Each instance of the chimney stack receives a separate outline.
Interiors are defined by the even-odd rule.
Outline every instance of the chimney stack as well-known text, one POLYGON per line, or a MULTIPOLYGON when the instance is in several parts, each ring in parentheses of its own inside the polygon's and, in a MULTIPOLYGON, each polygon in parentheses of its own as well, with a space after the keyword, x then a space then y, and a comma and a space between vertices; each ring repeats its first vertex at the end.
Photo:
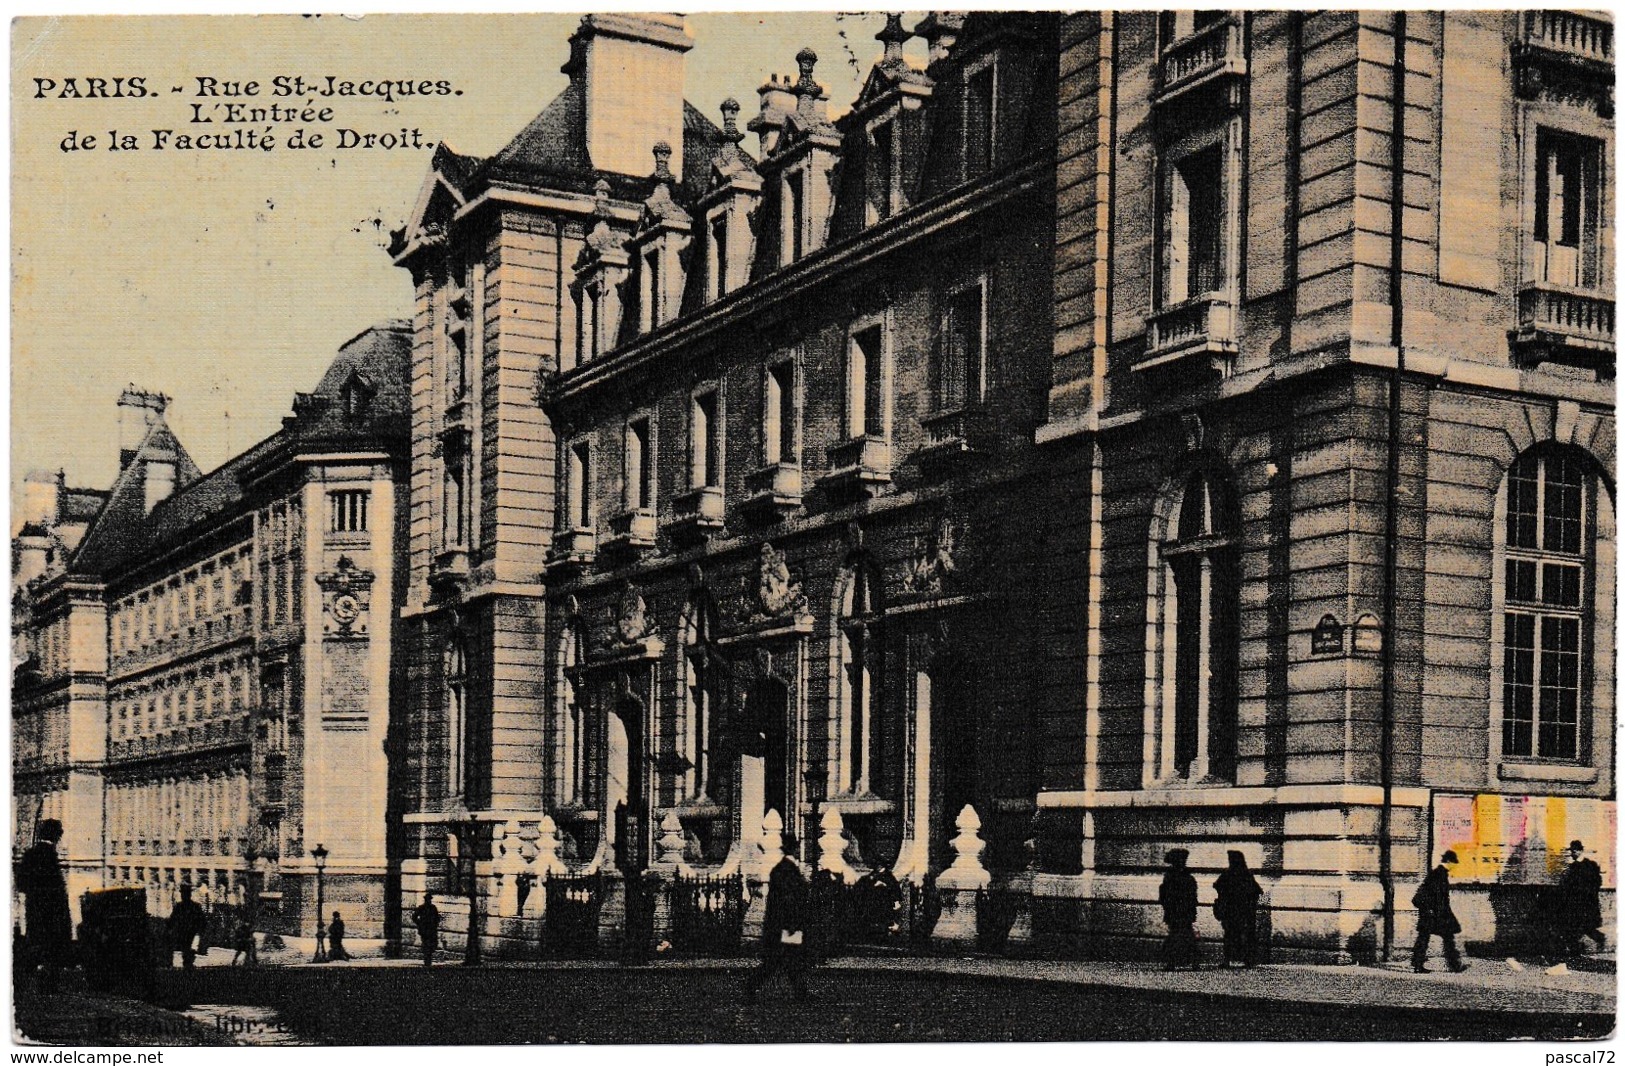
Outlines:
POLYGON ((57 523, 60 502, 65 482, 65 472, 59 471, 34 470, 29 472, 25 477, 22 522, 26 524, 35 524, 45 528, 54 527, 57 523))
POLYGON ((162 421, 169 398, 159 393, 145 392, 132 384, 126 387, 119 399, 120 470, 128 465, 152 425, 162 421))
POLYGON ((583 17, 576 33, 570 39, 571 57, 562 70, 581 86, 588 157, 596 169, 645 178, 650 146, 661 141, 673 147, 672 171, 683 174, 683 117, 684 56, 694 46, 681 15, 666 14, 595 13, 583 17))
POLYGON ((796 98, 791 90, 791 80, 787 77, 781 82, 778 74, 771 74, 769 80, 757 90, 760 98, 760 113, 747 123, 747 129, 759 135, 759 156, 764 158, 771 154, 776 148, 789 112, 795 109, 796 98))

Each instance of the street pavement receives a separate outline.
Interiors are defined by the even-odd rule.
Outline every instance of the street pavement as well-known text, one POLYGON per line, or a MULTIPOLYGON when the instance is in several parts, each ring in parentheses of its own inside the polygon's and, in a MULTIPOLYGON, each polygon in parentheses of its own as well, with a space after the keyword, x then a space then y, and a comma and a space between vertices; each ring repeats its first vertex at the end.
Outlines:
POLYGON ((182 1044, 237 1042, 251 1044, 1034 1040, 1341 1040, 1595 1038, 1611 1032, 1617 999, 1612 955, 1582 959, 1565 973, 1550 974, 1535 964, 1476 958, 1467 973, 1412 974, 1407 965, 1347 966, 1281 963, 1246 971, 1214 969, 1169 974, 1153 963, 884 955, 837 956, 813 972, 811 1003, 792 1002, 781 988, 758 1008, 742 1001, 742 980, 755 959, 657 959, 647 966, 624 967, 612 961, 492 961, 476 969, 460 965, 460 953, 443 952, 432 970, 416 959, 385 959, 376 945, 353 944, 350 962, 312 964, 308 944, 263 951, 259 968, 231 967, 229 952, 212 951, 192 974, 173 969, 160 973, 160 1000, 175 1008, 170 1013, 132 1001, 86 996, 18 998, 18 1020, 33 1037, 55 1043, 182 1044))
MULTIPOLYGON (((1020 959, 942 955, 838 955, 824 964, 827 970, 951 975, 960 977, 1054 982, 1097 988, 1117 988, 1304 1004, 1348 1005, 1363 1004, 1422 1010, 1465 1011, 1511 1011, 1544 1014, 1611 1015, 1616 1010, 1617 984, 1614 953, 1586 956, 1562 973, 1548 973, 1544 962, 1474 957, 1466 973, 1451 973, 1436 959, 1431 973, 1412 973, 1407 957, 1376 966, 1290 963, 1270 964, 1248 970, 1207 967, 1197 971, 1165 972, 1158 964, 1136 961, 1020 959)), ((734 959, 698 958, 655 959, 650 969, 743 969, 755 965, 753 957, 734 959)), ((420 958, 385 959, 380 945, 365 945, 349 963, 321 965, 372 967, 422 967, 420 958)), ((290 943, 290 947, 262 953, 262 963, 271 966, 312 966, 310 947, 290 943)), ((493 965, 554 969, 621 969, 614 961, 497 962, 493 965)), ((461 965, 461 952, 440 951, 438 965, 461 965)), ((230 957, 217 952, 199 965, 224 965, 230 957)))

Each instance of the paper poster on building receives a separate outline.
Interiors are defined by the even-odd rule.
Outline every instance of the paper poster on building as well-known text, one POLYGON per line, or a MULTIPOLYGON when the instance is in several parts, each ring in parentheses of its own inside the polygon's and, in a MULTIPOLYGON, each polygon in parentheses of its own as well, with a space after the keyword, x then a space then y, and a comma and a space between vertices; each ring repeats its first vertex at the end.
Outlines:
POLYGON ((1433 832, 1436 853, 1453 849, 1461 863, 1452 876, 1458 883, 1557 884, 1570 860, 1569 849, 1574 839, 1583 842, 1585 855, 1600 866, 1605 887, 1615 887, 1615 801, 1577 797, 1489 794, 1467 795, 1438 793, 1434 795, 1433 832))

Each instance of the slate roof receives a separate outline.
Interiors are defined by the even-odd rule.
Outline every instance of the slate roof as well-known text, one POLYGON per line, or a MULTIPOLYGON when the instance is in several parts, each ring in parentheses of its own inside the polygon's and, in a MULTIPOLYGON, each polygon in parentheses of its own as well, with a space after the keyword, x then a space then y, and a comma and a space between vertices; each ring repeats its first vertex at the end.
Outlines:
POLYGON ((393 319, 362 332, 340 348, 313 392, 296 396, 294 414, 284 419, 284 427, 204 476, 164 422, 155 423, 109 492, 107 500, 70 563, 71 571, 110 578, 158 549, 205 533, 208 527, 241 512, 247 484, 281 453, 335 446, 404 443, 408 432, 409 404, 407 377, 411 346, 410 323, 393 319), (149 458, 177 463, 176 491, 147 514, 142 463, 149 458), (352 418, 345 413, 342 391, 353 378, 364 384, 369 396, 364 410, 352 418))

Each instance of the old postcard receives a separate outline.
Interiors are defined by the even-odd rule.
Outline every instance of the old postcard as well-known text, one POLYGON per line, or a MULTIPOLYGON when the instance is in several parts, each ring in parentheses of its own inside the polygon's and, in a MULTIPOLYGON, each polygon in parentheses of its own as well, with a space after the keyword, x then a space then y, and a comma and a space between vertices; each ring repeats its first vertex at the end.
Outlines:
POLYGON ((1610 15, 1567 11, 1124 11, 21 18, 12 24, 12 836, 16 1041, 78 1047, 859 1042, 1604 1040, 1616 1017, 1615 63, 1610 15))

